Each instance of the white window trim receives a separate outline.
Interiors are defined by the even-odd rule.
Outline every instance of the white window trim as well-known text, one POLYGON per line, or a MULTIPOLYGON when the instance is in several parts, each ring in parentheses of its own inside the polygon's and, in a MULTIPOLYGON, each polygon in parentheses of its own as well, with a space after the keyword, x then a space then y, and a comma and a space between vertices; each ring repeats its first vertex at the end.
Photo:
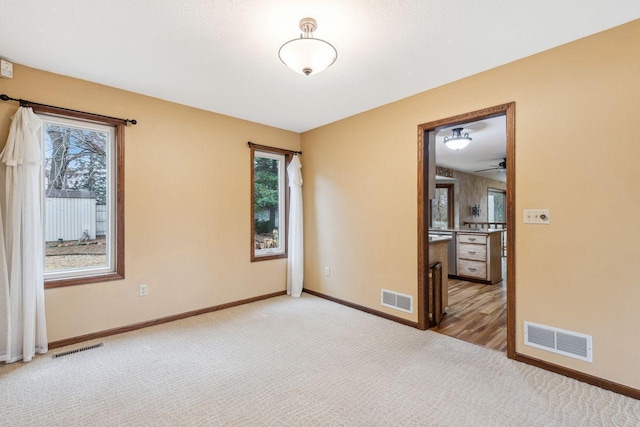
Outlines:
MULTIPOLYGON (((258 249, 254 249, 254 256, 255 258, 268 256, 279 255, 286 253, 286 198, 286 181, 285 177, 286 171, 286 155, 257 150, 254 151, 254 158, 259 157, 273 159, 279 161, 278 174, 278 198, 279 202, 278 209, 278 236, 279 248, 258 249)), ((251 172, 255 174, 255 169, 251 172)))
MULTIPOLYGON (((74 269, 50 271, 44 270, 44 280, 59 280, 115 273, 117 269, 116 262, 117 258, 116 253, 117 214, 116 207, 117 178, 116 169, 117 165, 116 154, 117 149, 116 130, 114 126, 97 123, 92 123, 78 119, 71 119, 45 114, 36 114, 44 122, 39 134, 42 151, 42 176, 41 195, 43 202, 43 228, 46 213, 44 211, 46 203, 44 203, 45 197, 44 179, 45 175, 45 124, 59 125, 81 129, 101 131, 108 134, 107 165, 107 181, 108 185, 107 196, 108 228, 106 242, 106 247, 107 262, 105 267, 89 267, 74 269)), ((43 256, 43 265, 47 257, 43 256)), ((47 244, 43 241, 43 247, 47 244)))

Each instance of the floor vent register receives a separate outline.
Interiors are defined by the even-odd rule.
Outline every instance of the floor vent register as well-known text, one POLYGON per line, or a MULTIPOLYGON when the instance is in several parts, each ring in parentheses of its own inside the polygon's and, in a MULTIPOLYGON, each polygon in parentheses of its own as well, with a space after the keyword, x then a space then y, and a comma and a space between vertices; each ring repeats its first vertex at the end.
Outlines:
POLYGON ((53 359, 61 357, 68 355, 77 353, 97 348, 103 346, 103 343, 99 343, 97 344, 91 345, 75 349, 55 354, 52 357, 53 359))

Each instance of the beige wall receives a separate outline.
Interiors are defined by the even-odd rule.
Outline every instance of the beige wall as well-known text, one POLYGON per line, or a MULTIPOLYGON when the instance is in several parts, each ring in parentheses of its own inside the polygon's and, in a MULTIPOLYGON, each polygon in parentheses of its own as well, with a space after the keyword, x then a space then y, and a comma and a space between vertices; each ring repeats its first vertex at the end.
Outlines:
POLYGON ((640 210, 640 145, 637 131, 632 128, 640 112, 640 20, 625 25, 302 134, 304 156, 305 252, 305 287, 415 321, 417 317, 380 306, 380 287, 417 295, 417 125, 467 112, 512 101, 516 102, 516 224, 517 352, 640 389, 638 325, 640 321, 640 285, 635 263, 640 257, 640 223, 635 216, 640 210), (523 324, 526 320, 592 335, 594 348, 593 364, 523 346, 523 324), (550 208, 551 225, 524 225, 521 211, 526 208, 550 208), (322 275, 324 266, 331 266, 331 277, 322 275))
MULTIPOLYGON (((0 80, 0 92, 18 98, 118 117, 138 119, 138 125, 127 127, 125 156, 126 280, 46 290, 46 306, 49 340, 53 341, 279 291, 286 289, 286 259, 250 263, 250 162, 247 141, 291 149, 299 149, 299 134, 175 104, 144 96, 16 65, 13 80, 0 80), (149 284, 149 296, 138 297, 139 284, 149 284)), ((0 102, 0 149, 4 144, 8 135, 9 118, 17 108, 17 103, 0 102)))

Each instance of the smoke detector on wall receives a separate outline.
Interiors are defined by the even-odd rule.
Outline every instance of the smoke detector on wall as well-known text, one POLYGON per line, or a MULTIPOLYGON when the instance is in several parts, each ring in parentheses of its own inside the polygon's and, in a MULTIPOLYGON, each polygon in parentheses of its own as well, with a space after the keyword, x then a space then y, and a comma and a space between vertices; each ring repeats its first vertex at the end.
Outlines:
POLYGON ((0 59, 0 77, 2 78, 11 79, 13 76, 13 63, 10 62, 3 59, 0 59))

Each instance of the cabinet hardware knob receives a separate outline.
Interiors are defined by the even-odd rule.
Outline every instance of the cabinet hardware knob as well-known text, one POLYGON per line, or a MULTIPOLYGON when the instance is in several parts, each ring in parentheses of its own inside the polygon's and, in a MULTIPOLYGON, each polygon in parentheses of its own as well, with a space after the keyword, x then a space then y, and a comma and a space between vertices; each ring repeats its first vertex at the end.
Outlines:
POLYGON ((474 268, 469 268, 470 271, 476 271, 476 269, 474 268))
POLYGON ((470 241, 474 241, 477 239, 473 238, 469 238, 470 241))
POLYGON ((476 251, 468 251, 468 253, 473 255, 474 253, 475 255, 476 251))

